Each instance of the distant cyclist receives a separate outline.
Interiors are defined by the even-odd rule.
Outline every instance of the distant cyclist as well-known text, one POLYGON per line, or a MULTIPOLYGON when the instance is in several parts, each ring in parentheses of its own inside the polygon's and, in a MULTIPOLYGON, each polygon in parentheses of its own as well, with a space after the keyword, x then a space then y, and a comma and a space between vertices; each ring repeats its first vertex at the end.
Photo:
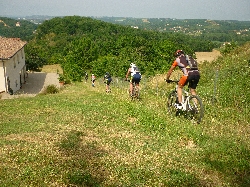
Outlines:
POLYGON ((128 69, 126 76, 126 80, 128 80, 129 73, 130 75, 130 95, 132 95, 133 85, 134 82, 136 86, 139 90, 139 85, 141 78, 141 74, 138 67, 137 67, 135 63, 131 63, 129 68, 128 69))
POLYGON ((178 97, 178 103, 175 104, 176 108, 178 109, 182 109, 182 90, 184 86, 188 83, 188 86, 190 90, 191 95, 196 95, 196 88, 198 84, 200 77, 200 75, 197 64, 197 61, 190 56, 185 55, 184 51, 180 50, 178 50, 175 52, 175 56, 176 58, 168 72, 166 78, 166 82, 170 82, 169 79, 173 70, 178 66, 182 71, 183 72, 183 76, 181 77, 179 82, 178 85, 177 93, 178 97))
POLYGON ((88 78, 88 74, 89 73, 85 72, 85 82, 87 82, 88 78))
POLYGON ((111 91, 110 86, 110 84, 112 80, 111 74, 108 72, 106 72, 104 76, 104 80, 106 84, 106 92, 110 92, 111 91))
POLYGON ((94 74, 91 75, 92 87, 95 87, 95 82, 96 78, 94 74))

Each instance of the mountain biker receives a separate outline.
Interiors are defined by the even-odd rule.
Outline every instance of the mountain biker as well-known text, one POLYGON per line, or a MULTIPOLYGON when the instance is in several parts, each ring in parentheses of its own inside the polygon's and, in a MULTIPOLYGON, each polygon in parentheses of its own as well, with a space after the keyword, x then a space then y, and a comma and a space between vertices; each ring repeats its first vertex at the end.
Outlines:
MULTIPOLYGON (((191 95, 196 95, 196 88, 198 84, 200 78, 200 74, 197 66, 192 68, 191 68, 185 55, 184 51, 180 50, 178 50, 175 52, 175 56, 176 58, 169 70, 166 77, 166 82, 170 83, 169 79, 173 70, 178 66, 178 67, 182 70, 183 74, 178 84, 177 94, 178 96, 178 103, 175 104, 176 108, 178 109, 182 109, 182 89, 187 83, 190 90, 191 95)), ((197 62, 190 56, 189 55, 189 60, 193 62, 191 63, 197 64, 197 62)))
POLYGON ((85 82, 87 82, 88 78, 88 74, 89 73, 85 72, 85 82))
POLYGON ((95 82, 96 78, 94 74, 91 75, 92 87, 95 87, 95 82))
POLYGON ((109 72, 106 72, 104 76, 104 78, 106 85, 106 92, 110 92, 111 91, 110 88, 110 84, 112 80, 112 78, 109 72))
POLYGON ((130 95, 132 95, 133 85, 134 82, 136 86, 139 90, 139 85, 141 78, 141 74, 138 67, 137 67, 135 63, 131 63, 129 68, 128 69, 126 76, 126 80, 128 80, 129 73, 130 75, 130 95))

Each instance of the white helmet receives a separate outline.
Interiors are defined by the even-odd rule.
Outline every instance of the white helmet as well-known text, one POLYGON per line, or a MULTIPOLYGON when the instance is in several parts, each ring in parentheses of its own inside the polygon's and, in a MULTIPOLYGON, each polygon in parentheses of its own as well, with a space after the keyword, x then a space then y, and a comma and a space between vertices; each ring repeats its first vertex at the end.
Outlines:
POLYGON ((133 63, 130 64, 131 67, 135 67, 136 65, 133 63))

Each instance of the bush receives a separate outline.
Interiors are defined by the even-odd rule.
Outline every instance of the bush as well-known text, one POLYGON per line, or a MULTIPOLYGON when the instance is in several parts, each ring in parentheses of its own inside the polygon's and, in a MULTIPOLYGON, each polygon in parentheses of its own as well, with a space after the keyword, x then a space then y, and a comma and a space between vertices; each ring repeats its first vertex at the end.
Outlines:
POLYGON ((59 89, 54 85, 48 85, 44 90, 43 94, 54 94, 59 92, 59 89))

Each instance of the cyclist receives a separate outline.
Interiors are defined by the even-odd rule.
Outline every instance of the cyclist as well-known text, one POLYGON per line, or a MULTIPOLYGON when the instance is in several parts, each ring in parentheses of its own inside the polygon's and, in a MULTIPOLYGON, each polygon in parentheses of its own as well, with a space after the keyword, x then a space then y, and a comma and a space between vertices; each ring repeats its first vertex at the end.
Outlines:
POLYGON ((110 86, 110 84, 112 80, 112 78, 109 72, 106 72, 104 76, 104 80, 106 84, 106 92, 110 92, 111 91, 110 86))
POLYGON ((198 84, 200 78, 200 74, 198 68, 197 63, 191 56, 187 56, 190 58, 188 60, 183 50, 178 50, 175 52, 175 56, 176 58, 169 70, 166 76, 166 82, 170 83, 169 79, 173 70, 178 66, 181 70, 182 70, 183 74, 178 84, 177 94, 178 96, 178 103, 175 104, 176 108, 178 109, 182 109, 182 89, 187 83, 190 90, 191 95, 196 95, 196 88, 198 84), (196 64, 196 68, 195 66, 189 67, 191 66, 190 61, 192 64, 196 64))
POLYGON ((141 78, 141 74, 138 67, 137 67, 135 63, 131 63, 129 68, 128 69, 126 76, 126 80, 128 80, 129 73, 130 75, 130 95, 132 95, 133 85, 134 82, 139 91, 139 85, 141 78))
POLYGON ((94 74, 91 75, 92 87, 95 87, 95 82, 96 78, 94 74))
POLYGON ((88 78, 88 74, 89 73, 85 72, 85 82, 87 82, 88 78))

